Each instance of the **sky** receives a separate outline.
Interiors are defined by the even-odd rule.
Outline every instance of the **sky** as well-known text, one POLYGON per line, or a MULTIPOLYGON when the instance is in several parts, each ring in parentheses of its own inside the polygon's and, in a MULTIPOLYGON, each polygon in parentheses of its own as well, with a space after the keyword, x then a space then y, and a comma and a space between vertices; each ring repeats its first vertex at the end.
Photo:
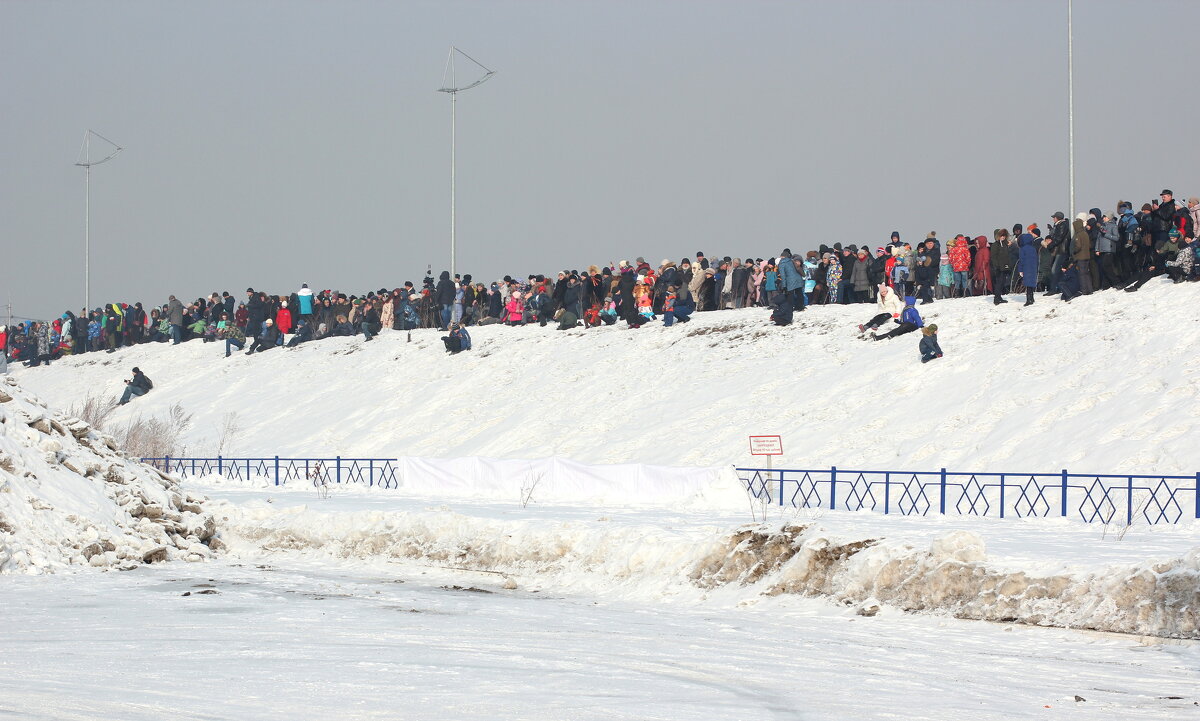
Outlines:
MULTIPOLYGON (((906 239, 986 234, 1017 222, 1043 222, 1068 205, 1066 0, 831 2, 592 1, 388 2, 88 2, 0 0, 0 64, 5 70, 0 112, 0 304, 19 317, 47 318, 84 305, 85 170, 74 165, 86 130, 94 130, 125 148, 91 173, 91 307, 112 301, 158 303, 247 288, 287 293, 303 284, 353 293, 399 285, 450 265, 450 101, 439 89, 451 44, 497 72, 491 80, 459 96, 457 118, 457 271, 487 280, 644 258, 652 264, 695 254, 761 257, 836 242, 881 245, 895 229, 906 239)), ((1200 107, 1193 80, 1196 50, 1170 29, 1200 27, 1200 2, 1076 0, 1074 5, 1076 210, 1151 200, 1164 188, 1200 196, 1194 133, 1200 107)))

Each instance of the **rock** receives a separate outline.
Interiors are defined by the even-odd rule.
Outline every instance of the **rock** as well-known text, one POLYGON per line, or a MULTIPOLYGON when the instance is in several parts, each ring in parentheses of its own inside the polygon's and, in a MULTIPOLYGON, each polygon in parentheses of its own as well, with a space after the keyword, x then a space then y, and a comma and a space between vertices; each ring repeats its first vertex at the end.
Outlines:
POLYGON ((42 433, 48 435, 51 433, 51 427, 48 421, 43 416, 34 421, 29 423, 30 426, 42 433))
POLYGON ((12 396, 0 389, 0 403, 7 403, 13 400, 12 396))
POLYGON ((153 504, 144 505, 141 515, 146 518, 151 519, 161 519, 164 514, 163 507, 160 505, 152 503, 153 504))
POLYGON ((57 452, 62 450, 62 444, 57 439, 51 438, 46 438, 41 442, 40 446, 42 450, 52 453, 57 452))
POLYGON ((216 552, 221 552, 227 550, 227 545, 218 537, 215 536, 207 539, 207 544, 211 551, 216 552))
POLYGON ((202 507, 197 504, 189 502, 185 502, 181 504, 180 509, 185 512, 196 514, 202 514, 202 507))
POLYGON ((158 546, 146 552, 142 555, 142 561, 147 564, 161 562, 168 560, 168 552, 166 546, 158 546))
POLYGON ((877 615, 881 608, 880 603, 873 599, 863 602, 856 611, 857 615, 865 617, 873 617, 877 615))
POLYGON ((1075 695, 1074 697, 1074 701, 1077 702, 1084 702, 1087 700, 1086 699, 1079 695, 1075 695))
POLYGON ((103 553, 92 556, 89 560, 89 564, 94 567, 103 567, 108 565, 108 559, 103 553))
POLYGON ((85 559, 91 560, 94 556, 99 555, 104 553, 104 549, 101 544, 96 541, 85 546, 80 550, 85 559))
POLYGON ((505 590, 514 590, 518 588, 517 584, 512 578, 506 577, 502 585, 505 590))

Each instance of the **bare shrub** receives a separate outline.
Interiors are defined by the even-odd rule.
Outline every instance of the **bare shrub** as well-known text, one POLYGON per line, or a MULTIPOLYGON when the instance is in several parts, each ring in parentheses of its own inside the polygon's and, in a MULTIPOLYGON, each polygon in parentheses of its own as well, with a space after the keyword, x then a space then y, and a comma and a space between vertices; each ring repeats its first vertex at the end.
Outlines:
POLYGON ((166 418, 137 416, 126 424, 108 431, 127 455, 136 458, 157 458, 182 455, 186 449, 182 444, 182 435, 191 425, 192 414, 185 412, 181 404, 175 403, 169 409, 166 418))
POLYGON ((216 451, 218 456, 234 453, 235 444, 241 439, 242 429, 237 411, 230 411, 223 416, 221 424, 218 428, 218 434, 216 451))
POLYGON ((68 410, 69 414, 82 420, 94 428, 103 429, 105 422, 117 406, 117 397, 105 397, 88 393, 81 403, 73 404, 68 410))

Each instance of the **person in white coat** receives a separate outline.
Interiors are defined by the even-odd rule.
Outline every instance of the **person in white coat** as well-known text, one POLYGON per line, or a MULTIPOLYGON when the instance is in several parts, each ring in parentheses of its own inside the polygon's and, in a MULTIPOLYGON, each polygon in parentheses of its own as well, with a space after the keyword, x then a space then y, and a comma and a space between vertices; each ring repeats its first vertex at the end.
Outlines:
POLYGON ((880 327, 890 319, 898 318, 904 308, 904 304, 892 289, 885 284, 878 285, 877 304, 878 313, 865 324, 858 326, 860 335, 880 327))

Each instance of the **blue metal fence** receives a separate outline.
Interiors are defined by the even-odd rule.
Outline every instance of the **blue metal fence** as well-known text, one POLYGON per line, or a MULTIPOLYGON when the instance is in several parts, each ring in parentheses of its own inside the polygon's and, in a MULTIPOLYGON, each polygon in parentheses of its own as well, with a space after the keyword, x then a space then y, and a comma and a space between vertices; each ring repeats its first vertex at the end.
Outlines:
POLYGON ((848 470, 831 467, 827 469, 788 469, 736 468, 748 491, 756 498, 783 506, 856 511, 866 509, 889 514, 911 515, 950 514, 995 517, 1077 517, 1085 522, 1120 523, 1178 523, 1182 520, 1200 519, 1200 473, 1193 475, 1080 474, 1063 471, 1052 473, 983 473, 951 472, 943 468, 933 472, 848 470))
POLYGON ((299 481, 316 486, 355 483, 386 488, 396 488, 400 486, 395 459, 344 458, 339 456, 331 458, 285 458, 277 456, 258 458, 231 458, 218 456, 211 458, 182 458, 178 457, 142 458, 142 462, 149 464, 162 471, 184 476, 220 475, 231 480, 247 480, 254 477, 265 477, 274 481, 274 485, 282 485, 290 481, 299 481))

